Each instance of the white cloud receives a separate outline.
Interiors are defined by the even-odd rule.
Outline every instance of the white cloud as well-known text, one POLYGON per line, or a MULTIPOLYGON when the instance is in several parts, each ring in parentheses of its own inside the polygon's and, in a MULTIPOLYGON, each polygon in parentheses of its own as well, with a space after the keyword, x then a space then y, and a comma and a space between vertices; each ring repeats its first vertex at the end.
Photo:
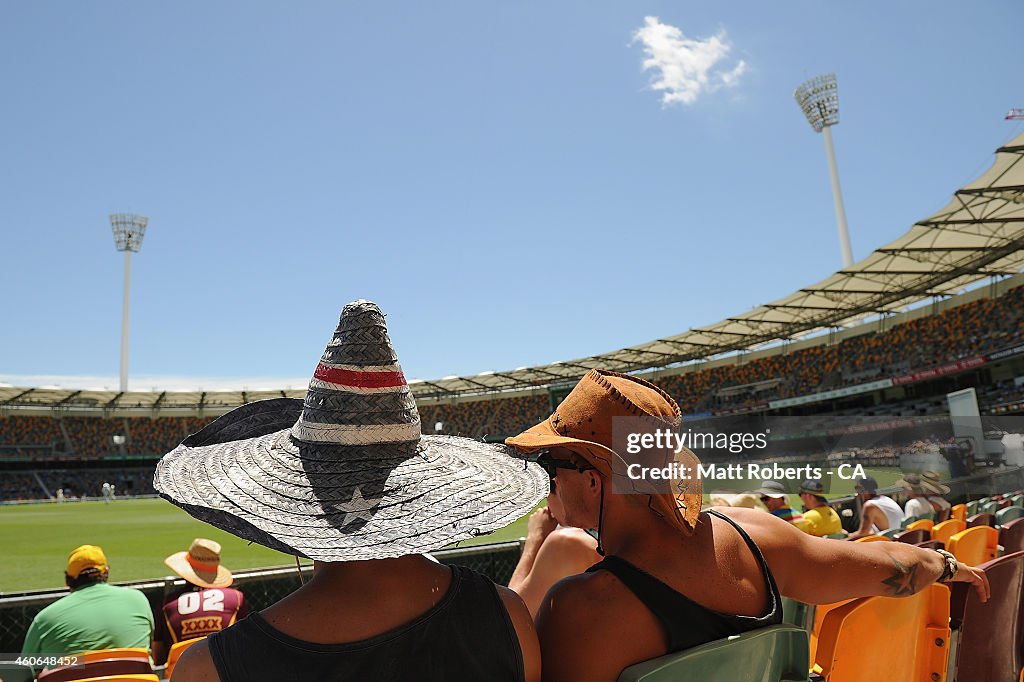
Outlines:
POLYGON ((647 16, 644 20, 644 26, 634 31, 633 42, 641 42, 644 47, 643 69, 656 71, 651 83, 652 90, 661 91, 663 105, 694 103, 701 94, 736 85, 747 68, 745 60, 730 63, 729 56, 732 47, 727 38, 724 30, 713 36, 703 40, 687 38, 678 27, 663 23, 656 17, 647 16))

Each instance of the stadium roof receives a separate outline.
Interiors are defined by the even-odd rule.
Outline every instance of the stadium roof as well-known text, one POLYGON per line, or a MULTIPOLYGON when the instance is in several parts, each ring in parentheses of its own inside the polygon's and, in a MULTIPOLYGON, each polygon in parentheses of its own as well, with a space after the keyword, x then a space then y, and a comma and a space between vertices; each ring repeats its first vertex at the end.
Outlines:
MULTIPOLYGON (((598 355, 541 366, 428 381, 414 380, 410 385, 417 398, 439 398, 573 382, 592 367, 627 372, 660 368, 790 339, 847 324, 872 315, 895 312, 929 297, 950 295, 979 280, 1018 273, 1024 265, 1024 133, 996 151, 996 163, 977 179, 956 192, 947 207, 913 225, 905 234, 846 269, 783 298, 713 324, 668 337, 598 355)), ((282 395, 301 397, 304 391, 244 392, 110 392, 0 387, 0 407, 64 407, 217 409, 282 395)))

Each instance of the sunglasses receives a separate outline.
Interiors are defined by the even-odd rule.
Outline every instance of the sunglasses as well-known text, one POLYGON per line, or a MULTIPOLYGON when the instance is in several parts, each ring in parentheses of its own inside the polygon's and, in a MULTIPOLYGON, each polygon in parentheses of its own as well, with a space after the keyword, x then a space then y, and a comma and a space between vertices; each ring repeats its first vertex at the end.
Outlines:
POLYGON ((584 464, 577 464, 569 460, 557 459, 551 456, 548 451, 542 451, 537 458, 536 461, 548 475, 553 482, 559 469, 574 470, 581 472, 594 468, 584 464))

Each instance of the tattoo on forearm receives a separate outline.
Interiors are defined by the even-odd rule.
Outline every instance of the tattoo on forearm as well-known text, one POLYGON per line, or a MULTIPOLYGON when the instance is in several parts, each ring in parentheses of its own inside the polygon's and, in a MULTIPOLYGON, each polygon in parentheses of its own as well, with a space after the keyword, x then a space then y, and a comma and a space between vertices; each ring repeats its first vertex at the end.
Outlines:
POLYGON ((893 574, 888 578, 882 581, 883 584, 887 585, 894 596, 903 596, 915 594, 917 590, 914 583, 917 569, 917 565, 906 566, 894 557, 891 557, 894 565, 893 574))

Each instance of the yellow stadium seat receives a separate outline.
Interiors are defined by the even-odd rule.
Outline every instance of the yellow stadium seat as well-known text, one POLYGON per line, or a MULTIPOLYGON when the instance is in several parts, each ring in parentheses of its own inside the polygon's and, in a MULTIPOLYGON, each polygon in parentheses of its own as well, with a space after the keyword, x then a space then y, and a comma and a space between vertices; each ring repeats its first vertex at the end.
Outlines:
POLYGON ((935 524, 931 519, 919 519, 907 525, 905 530, 931 530, 935 524))
POLYGON ((958 518, 951 518, 950 520, 937 524, 932 528, 931 539, 940 541, 947 545, 949 540, 953 535, 966 529, 966 521, 958 518))
POLYGON ((996 558, 998 550, 998 530, 989 526, 976 526, 956 533, 950 537, 947 548, 958 560, 972 566, 976 566, 996 558))
POLYGON ((167 678, 171 678, 174 667, 181 654, 190 646, 206 638, 200 637, 182 641, 174 644, 171 648, 169 652, 166 664, 165 671, 167 678))
POLYGON ((119 658, 144 658, 149 660, 150 654, 149 649, 139 648, 113 648, 111 649, 97 650, 76 654, 75 657, 77 663, 85 663, 90 661, 119 658))
POLYGON ((880 535, 871 535, 858 538, 853 542, 869 542, 886 541, 890 542, 893 540, 891 538, 880 535))
POLYGON ((861 682, 865 680, 893 680, 906 681, 929 680, 940 682, 946 680, 949 639, 950 591, 945 585, 934 584, 914 595, 902 598, 872 597, 853 600, 829 611, 821 624, 814 663, 828 682, 861 682))
POLYGON ((854 600, 845 600, 828 604, 823 604, 815 606, 814 616, 809 635, 809 656, 812 663, 816 660, 816 652, 818 644, 818 638, 825 618, 830 611, 849 603, 854 600))
POLYGON ((951 514, 950 519, 957 519, 966 523, 966 520, 968 516, 967 506, 964 504, 956 504, 951 509, 951 514))

